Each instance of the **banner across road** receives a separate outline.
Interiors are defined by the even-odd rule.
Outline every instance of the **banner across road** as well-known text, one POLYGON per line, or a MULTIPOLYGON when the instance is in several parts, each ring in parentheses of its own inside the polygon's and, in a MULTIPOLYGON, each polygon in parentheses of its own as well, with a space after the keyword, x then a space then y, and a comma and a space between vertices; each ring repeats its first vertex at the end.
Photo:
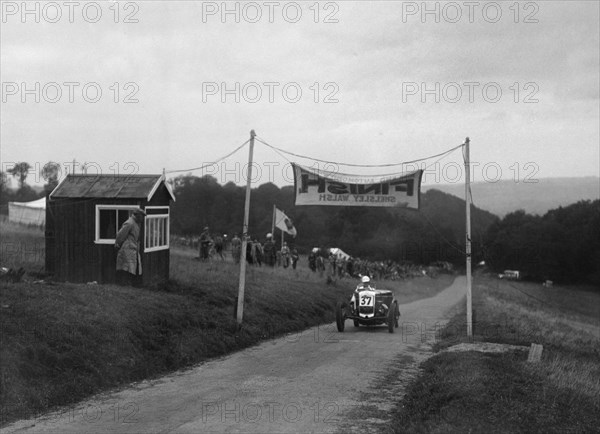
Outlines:
POLYGON ((421 180, 423 171, 419 170, 393 178, 370 178, 332 173, 324 174, 293 163, 294 173, 295 205, 353 206, 382 207, 394 207, 419 209, 420 199, 421 180))

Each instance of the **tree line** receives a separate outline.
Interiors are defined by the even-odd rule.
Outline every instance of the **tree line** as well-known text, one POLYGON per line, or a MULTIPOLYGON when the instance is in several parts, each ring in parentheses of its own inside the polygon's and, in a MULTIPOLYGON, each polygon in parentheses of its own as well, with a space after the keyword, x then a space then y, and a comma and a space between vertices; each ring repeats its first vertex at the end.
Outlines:
POLYGON ((37 191, 25 182, 31 172, 32 166, 26 162, 19 162, 5 172, 0 170, 0 206, 4 206, 2 209, 10 202, 26 202, 35 200, 43 197, 54 189, 58 183, 58 178, 60 169, 57 163, 48 163, 40 170, 40 174, 46 182, 42 191, 37 191), (18 185, 18 189, 9 189, 9 175, 16 179, 18 185))
POLYGON ((587 200, 578 202, 568 206, 551 210, 542 216, 528 214, 521 210, 508 214, 501 220, 495 221, 487 231, 485 239, 485 256, 489 265, 497 272, 507 269, 519 270, 526 278, 542 281, 549 280, 565 283, 590 283, 600 287, 600 200, 591 201, 587 200))

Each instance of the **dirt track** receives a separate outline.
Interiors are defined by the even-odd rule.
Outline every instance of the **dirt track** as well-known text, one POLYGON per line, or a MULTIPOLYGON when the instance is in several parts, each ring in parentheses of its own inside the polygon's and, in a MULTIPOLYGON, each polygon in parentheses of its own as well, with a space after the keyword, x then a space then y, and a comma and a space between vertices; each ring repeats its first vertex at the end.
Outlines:
POLYGON ((416 373, 418 364, 430 354, 430 347, 449 312, 465 295, 465 277, 458 277, 453 284, 435 297, 400 306, 401 313, 400 326, 393 335, 387 332, 387 326, 354 329, 351 321, 346 321, 346 330, 343 334, 336 331, 334 324, 313 328, 296 335, 289 335, 157 380, 139 383, 116 393, 97 396, 68 411, 50 414, 37 419, 21 421, 4 428, 1 432, 45 432, 66 433, 103 432, 126 433, 200 433, 223 432, 261 433, 278 432, 355 432, 376 431, 378 424, 386 424, 384 415, 391 402, 388 395, 379 400, 374 386, 391 365, 402 367, 393 387, 396 398, 403 393, 403 388, 416 373))

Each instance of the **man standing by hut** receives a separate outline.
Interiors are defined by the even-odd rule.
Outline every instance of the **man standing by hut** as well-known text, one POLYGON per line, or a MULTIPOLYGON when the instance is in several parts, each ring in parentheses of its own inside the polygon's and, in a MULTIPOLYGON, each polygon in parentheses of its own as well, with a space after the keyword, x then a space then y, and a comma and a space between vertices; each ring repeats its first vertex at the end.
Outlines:
POLYGON ((117 234, 115 242, 115 249, 118 251, 116 265, 118 283, 125 285, 131 285, 134 281, 134 277, 142 274, 141 256, 139 252, 139 245, 140 227, 146 214, 143 210, 137 208, 123 225, 117 234))

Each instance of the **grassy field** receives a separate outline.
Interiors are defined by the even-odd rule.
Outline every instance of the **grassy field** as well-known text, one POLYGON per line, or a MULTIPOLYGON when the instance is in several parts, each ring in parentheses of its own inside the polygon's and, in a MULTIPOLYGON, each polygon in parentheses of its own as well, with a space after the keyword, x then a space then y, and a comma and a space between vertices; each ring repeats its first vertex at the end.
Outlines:
MULTIPOLYGON (((0 284, 0 404, 2 424, 21 418, 34 416, 59 406, 71 404, 93 394, 190 366, 199 362, 312 326, 331 323, 334 319, 334 305, 339 299, 348 298, 356 282, 348 278, 326 284, 326 276, 313 273, 308 269, 306 258, 302 258, 298 270, 248 267, 243 328, 238 331, 233 314, 238 288, 239 268, 230 261, 202 263, 195 259, 196 251, 173 247, 171 254, 171 279, 167 284, 150 289, 104 285, 34 283, 43 269, 43 232, 3 223, 0 227, 0 263, 4 266, 27 268, 26 282, 0 284)), ((425 277, 410 281, 378 282, 378 286, 395 290, 400 303, 434 295, 451 283, 454 276, 440 275, 436 280, 425 277)))
POLYGON ((6 216, 0 216, 0 233, 1 237, 0 244, 0 266, 4 267, 17 269, 22 267, 31 273, 40 273, 44 271, 45 246, 44 237, 44 232, 42 229, 20 225, 8 221, 6 216))
POLYGON ((456 315, 441 334, 437 347, 440 352, 422 365, 422 374, 411 386, 403 400, 397 403, 389 432, 561 432, 597 432, 600 424, 600 294, 596 288, 568 287, 543 288, 540 284, 501 281, 493 277, 480 274, 475 276, 473 290, 473 307, 475 314, 474 341, 520 345, 541 344, 545 346, 540 363, 527 363, 527 354, 518 351, 495 354, 471 351, 458 353, 441 351, 450 346, 466 340, 465 311, 456 315))

